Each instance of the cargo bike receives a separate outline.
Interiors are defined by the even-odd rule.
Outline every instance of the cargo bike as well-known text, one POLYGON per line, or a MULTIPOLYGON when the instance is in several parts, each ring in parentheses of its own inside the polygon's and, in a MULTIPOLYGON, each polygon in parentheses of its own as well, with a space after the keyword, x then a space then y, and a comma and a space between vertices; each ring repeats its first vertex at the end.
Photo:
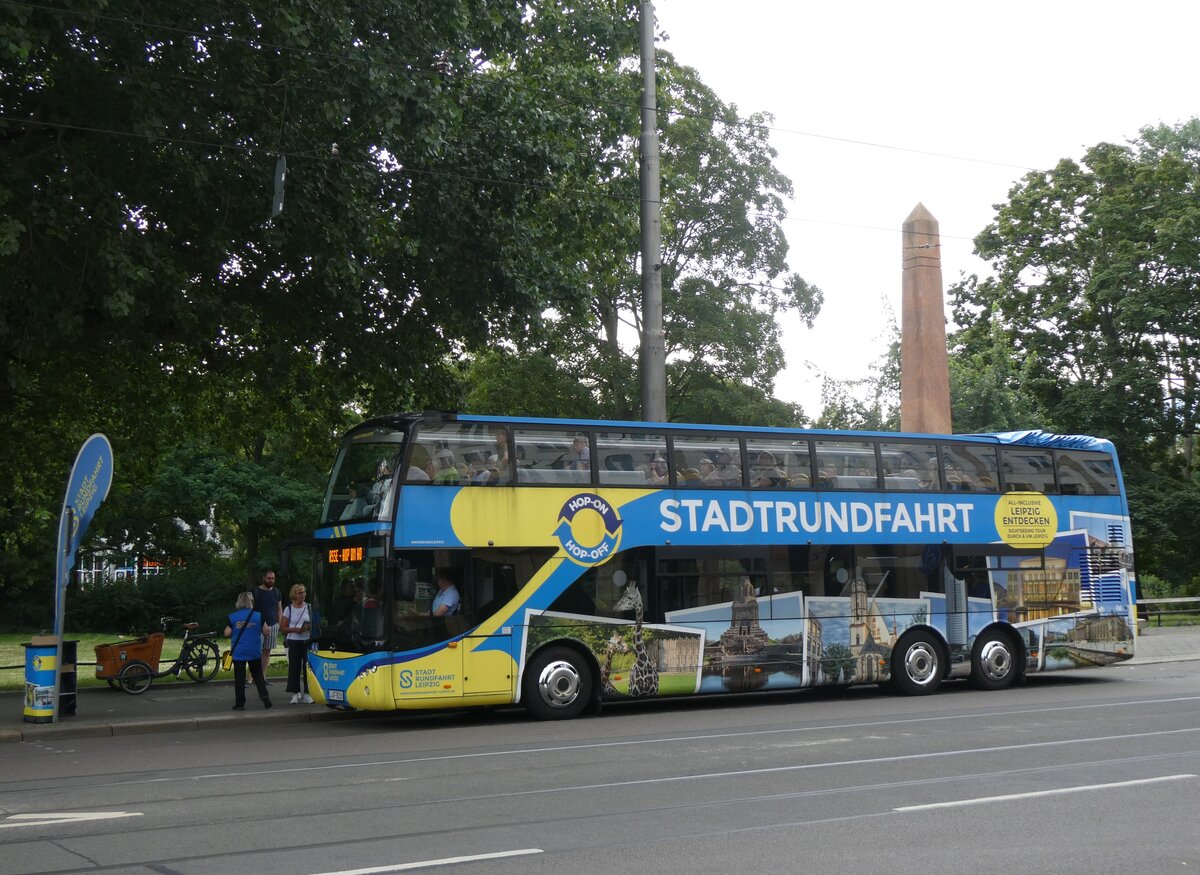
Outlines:
POLYGON ((160 662, 167 626, 181 621, 173 617, 161 617, 160 623, 164 631, 152 633, 132 640, 95 646, 97 679, 105 679, 112 688, 119 688, 130 694, 140 694, 150 687, 154 679, 172 675, 178 678, 183 672, 195 683, 203 683, 212 679, 220 668, 221 658, 220 651, 215 641, 216 632, 192 634, 199 624, 194 622, 183 623, 184 637, 178 657, 167 667, 160 671, 160 662))

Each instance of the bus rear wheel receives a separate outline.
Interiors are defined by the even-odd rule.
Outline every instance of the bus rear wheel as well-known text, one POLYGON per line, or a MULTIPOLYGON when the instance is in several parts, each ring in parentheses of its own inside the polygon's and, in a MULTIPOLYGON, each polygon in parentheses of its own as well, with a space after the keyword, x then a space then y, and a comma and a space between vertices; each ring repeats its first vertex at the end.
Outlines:
POLYGON ((572 649, 565 647, 550 647, 536 654, 527 668, 524 676, 522 693, 525 704, 530 714, 537 719, 547 720, 572 718, 578 715, 592 698, 594 682, 591 670, 585 659, 572 649))
POLYGON ((1011 637, 997 630, 988 630, 979 636, 972 650, 972 662, 971 681, 979 689, 991 691, 1005 689, 1013 683, 1017 674, 1017 663, 1016 654, 1011 637))
POLYGON ((893 687, 905 695, 921 695, 933 693, 940 685, 942 679, 941 648, 933 635, 923 631, 916 631, 904 637, 893 652, 891 670, 893 687))

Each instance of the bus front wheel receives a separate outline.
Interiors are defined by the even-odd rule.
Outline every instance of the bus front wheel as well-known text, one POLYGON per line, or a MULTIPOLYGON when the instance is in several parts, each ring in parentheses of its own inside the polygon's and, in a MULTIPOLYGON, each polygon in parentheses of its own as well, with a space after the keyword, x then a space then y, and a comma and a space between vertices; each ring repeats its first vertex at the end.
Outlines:
POLYGON ((1012 640, 1007 634, 996 630, 989 630, 979 636, 972 650, 972 663, 971 680, 977 688, 991 691, 1005 689, 1013 683, 1017 674, 1017 662, 1012 640))
POLYGON ((893 685, 898 691, 907 695, 921 695, 933 693, 940 685, 942 678, 941 649, 934 635, 924 631, 916 631, 904 637, 893 651, 891 668, 893 685))
POLYGON ((592 672, 585 659, 572 649, 565 647, 551 647, 538 653, 527 667, 524 678, 522 694, 527 708, 533 717, 544 720, 573 718, 578 715, 591 700, 593 688, 592 672))

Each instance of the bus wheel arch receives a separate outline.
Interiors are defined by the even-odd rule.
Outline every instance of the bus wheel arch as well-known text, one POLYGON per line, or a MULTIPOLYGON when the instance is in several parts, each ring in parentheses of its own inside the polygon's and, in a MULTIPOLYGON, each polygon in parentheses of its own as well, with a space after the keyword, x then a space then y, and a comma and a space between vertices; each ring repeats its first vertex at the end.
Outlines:
POLYGON ((523 703, 533 718, 544 720, 567 719, 577 716, 592 703, 597 694, 597 670, 591 655, 573 642, 560 640, 546 645, 533 654, 527 662, 521 681, 521 695, 523 703))
POLYGON ((994 624, 982 630, 977 636, 971 652, 971 683, 981 690, 997 691, 1009 687, 1021 674, 1026 657, 1023 643, 1018 635, 1004 624, 994 624))
POLYGON ((896 643, 891 655, 891 678, 894 689, 906 695, 926 695, 936 691, 947 673, 949 666, 949 655, 944 641, 933 629, 921 626, 908 630, 896 643))

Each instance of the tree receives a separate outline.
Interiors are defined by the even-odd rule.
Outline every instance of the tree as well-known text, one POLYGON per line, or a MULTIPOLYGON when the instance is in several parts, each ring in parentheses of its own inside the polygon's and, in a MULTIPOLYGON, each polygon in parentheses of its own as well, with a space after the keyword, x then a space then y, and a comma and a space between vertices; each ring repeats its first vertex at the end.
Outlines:
POLYGON ((851 380, 837 380, 825 376, 822 385, 822 411, 816 423, 817 428, 881 431, 898 431, 900 427, 900 359, 901 355, 900 330, 894 314, 889 311, 889 320, 886 332, 887 351, 869 367, 870 373, 866 378, 851 380))
POLYGON ((1121 453, 1142 568, 1168 580, 1187 581, 1200 567, 1200 549, 1190 531, 1190 516, 1200 508, 1200 489, 1194 460, 1200 368, 1200 202, 1195 195, 1200 176, 1200 119, 1175 127, 1146 128, 1138 140, 1123 146, 1103 143, 1088 149, 1081 162, 1063 160, 1052 170, 1027 174, 998 209, 996 219, 976 240, 977 253, 991 262, 995 279, 961 283, 952 290, 956 324, 974 326, 956 336, 959 373, 975 370, 976 379, 999 389, 998 405, 986 414, 1012 422, 1026 405, 1053 431, 1094 433, 1114 439, 1121 453), (999 363, 1009 349, 1014 365, 999 363), (984 368, 979 372, 969 363, 975 357, 984 368))
MULTIPOLYGON (((550 226, 534 222, 578 157, 565 144, 579 117, 595 112, 507 82, 497 73, 541 31, 559 30, 558 45, 573 44, 578 65, 600 64, 615 36, 633 28, 634 3, 535 4, 503 0, 436 0, 203 5, 186 7, 150 0, 128 19, 110 9, 8 6, 0 59, 0 141, 6 172, 0 188, 0 260, 7 286, 0 308, 0 419, 7 448, 0 478, 13 485, 0 504, 0 579, 11 592, 46 579, 58 494, 75 447, 94 429, 110 434, 118 462, 114 501, 93 528, 119 541, 141 524, 132 507, 149 482, 170 476, 172 450, 185 443, 219 457, 225 483, 246 491, 224 503, 253 577, 259 540, 282 523, 275 509, 253 499, 274 476, 304 485, 327 464, 332 436, 362 410, 396 401, 416 406, 451 393, 459 375, 446 362, 497 337, 520 337, 537 327, 547 306, 576 307, 583 292, 549 262, 528 257, 549 238, 550 226), (282 213, 270 214, 275 178, 286 159, 282 213)), ((194 495, 162 510, 193 524, 194 495)))
MULTIPOLYGON (((773 164, 775 153, 768 143, 768 116, 759 114, 743 120, 702 83, 696 71, 677 64, 668 52, 659 52, 659 122, 662 174, 663 298, 668 367, 668 417, 677 420, 700 414, 712 421, 754 421, 740 416, 779 415, 785 410, 769 399, 773 381, 784 363, 776 316, 786 308, 810 323, 820 308, 822 293, 787 268, 787 245, 782 233, 783 198, 791 194, 791 184, 773 164)), ((587 292, 580 306, 560 306, 544 334, 522 338, 522 351, 540 353, 561 363, 585 385, 601 411, 616 418, 636 418, 640 405, 640 384, 636 367, 641 315, 637 170, 637 79, 633 74, 637 45, 629 42, 604 73, 613 102, 607 122, 590 127, 579 140, 589 160, 576 165, 574 211, 563 211, 554 199, 540 204, 546 224, 558 232, 563 261, 575 269, 575 283, 587 292)), ((531 50, 518 63, 543 75, 574 81, 555 59, 531 50)))
MULTIPOLYGON (((994 318, 981 318, 950 335, 949 366, 953 423, 956 433, 996 432, 1045 427, 1049 419, 1033 387, 1039 356, 1033 351, 1019 360, 1015 354, 1010 333, 994 318)), ((963 281, 965 285, 979 284, 979 279, 972 277, 963 281)), ((985 284, 995 281, 987 278, 985 284)))

